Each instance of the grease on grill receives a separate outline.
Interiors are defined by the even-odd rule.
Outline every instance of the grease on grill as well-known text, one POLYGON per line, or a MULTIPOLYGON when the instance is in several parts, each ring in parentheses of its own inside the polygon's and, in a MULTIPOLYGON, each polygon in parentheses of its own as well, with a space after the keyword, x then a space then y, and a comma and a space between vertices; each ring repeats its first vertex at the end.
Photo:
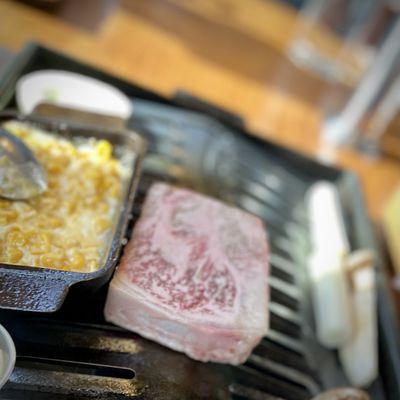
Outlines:
POLYGON ((139 353, 142 349, 138 342, 132 339, 117 338, 108 336, 103 336, 85 335, 74 333, 67 333, 64 338, 66 344, 72 347, 83 347, 88 349, 99 350, 114 352, 134 354, 139 353))
POLYGON ((70 394, 72 388, 79 388, 80 399, 85 396, 95 398, 100 398, 97 396, 111 396, 105 398, 115 398, 118 396, 123 396, 130 398, 139 396, 143 389, 136 383, 134 379, 124 379, 112 377, 97 376, 70 372, 62 371, 56 371, 26 368, 17 366, 14 371, 10 381, 12 383, 18 384, 27 390, 40 392, 45 391, 60 394, 70 394))

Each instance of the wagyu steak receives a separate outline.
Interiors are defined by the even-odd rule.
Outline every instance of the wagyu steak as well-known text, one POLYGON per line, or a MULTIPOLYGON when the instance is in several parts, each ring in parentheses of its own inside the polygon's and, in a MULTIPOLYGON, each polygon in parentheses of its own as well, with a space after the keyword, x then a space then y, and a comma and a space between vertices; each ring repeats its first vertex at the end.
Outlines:
POLYGON ((200 194, 161 183, 155 183, 150 189, 144 203, 141 216, 135 225, 132 237, 125 248, 123 256, 110 285, 105 308, 105 319, 198 360, 237 364, 244 362, 253 348, 268 330, 268 249, 265 229, 260 219, 250 214, 200 194))

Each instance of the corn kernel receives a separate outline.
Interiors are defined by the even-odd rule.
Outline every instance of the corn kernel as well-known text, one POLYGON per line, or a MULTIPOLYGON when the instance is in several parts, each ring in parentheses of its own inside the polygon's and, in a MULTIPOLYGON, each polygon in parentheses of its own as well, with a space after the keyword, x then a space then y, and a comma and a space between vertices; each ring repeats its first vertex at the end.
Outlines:
POLYGON ((85 266, 85 259, 83 255, 79 251, 75 251, 72 255, 68 260, 68 264, 75 270, 82 270, 85 266))
POLYGON ((68 202, 66 205, 67 216, 71 216, 73 214, 77 211, 77 202, 71 201, 72 202, 68 202))
POLYGON ((28 239, 30 243, 35 244, 44 244, 49 245, 50 243, 50 235, 49 233, 41 232, 31 232, 29 233, 28 234, 28 239))
POLYGON ((40 262, 39 260, 40 266, 49 268, 53 268, 54 266, 53 260, 47 255, 44 255, 40 257, 40 262))
POLYGON ((16 210, 8 209, 3 209, 1 210, 0 211, 0 225, 5 225, 16 220, 18 217, 18 213, 16 210))
POLYGON ((108 220, 110 219, 102 218, 98 218, 95 222, 95 228, 98 232, 102 233, 111 227, 111 222, 108 220))
POLYGON ((120 197, 120 186, 117 184, 112 184, 109 188, 108 192, 110 196, 116 198, 120 197))
POLYGON ((29 134, 26 130, 22 129, 18 131, 18 137, 23 138, 21 139, 27 138, 29 134))
POLYGON ((97 143, 96 147, 97 153, 101 161, 107 161, 111 158, 112 154, 112 145, 107 141, 105 140, 101 140, 97 143))
POLYGON ((99 266, 99 263, 97 261, 91 260, 87 262, 87 266, 88 272, 91 272, 97 270, 99 266))
POLYGON ((47 254, 43 254, 40 258, 40 266, 46 267, 49 268, 58 268, 64 264, 64 254, 48 253, 47 254))
POLYGON ((57 164, 64 168, 66 168, 70 163, 70 157, 64 154, 61 154, 56 157, 57 164))
POLYGON ((31 245, 29 248, 30 253, 34 255, 41 255, 46 253, 50 251, 50 246, 45 244, 39 244, 35 245, 31 245))
POLYGON ((19 228, 14 228, 7 232, 6 237, 7 244, 18 247, 22 247, 26 244, 27 240, 26 235, 19 230, 19 228))
POLYGON ((46 229, 54 229, 62 227, 64 225, 64 221, 60 218, 54 217, 50 217, 48 218, 43 218, 42 220, 38 221, 37 225, 39 228, 46 229))
POLYGON ((13 247, 9 248, 8 248, 6 252, 7 254, 7 261, 11 263, 16 263, 22 259, 23 253, 20 249, 13 247))
POLYGON ((12 203, 10 201, 6 200, 0 199, 0 209, 6 209, 10 207, 12 203))
POLYGON ((31 253, 32 254, 37 255, 41 255, 46 253, 50 251, 50 235, 47 233, 41 232, 37 232, 39 233, 32 233, 28 234, 28 240, 30 244, 29 249, 31 253))
POLYGON ((98 203, 97 209, 100 214, 107 214, 109 212, 109 208, 110 208, 108 204, 107 203, 103 201, 98 203))
POLYGON ((47 165, 47 170, 49 174, 58 174, 63 171, 63 166, 55 162, 52 163, 47 165))

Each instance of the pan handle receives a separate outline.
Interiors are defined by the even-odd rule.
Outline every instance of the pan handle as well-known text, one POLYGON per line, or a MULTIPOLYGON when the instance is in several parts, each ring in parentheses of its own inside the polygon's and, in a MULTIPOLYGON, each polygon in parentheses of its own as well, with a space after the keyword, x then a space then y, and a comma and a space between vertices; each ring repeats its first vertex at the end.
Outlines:
POLYGON ((55 312, 60 308, 68 292, 70 286, 74 283, 63 271, 35 268, 29 268, 0 266, 0 309, 41 312, 55 312))

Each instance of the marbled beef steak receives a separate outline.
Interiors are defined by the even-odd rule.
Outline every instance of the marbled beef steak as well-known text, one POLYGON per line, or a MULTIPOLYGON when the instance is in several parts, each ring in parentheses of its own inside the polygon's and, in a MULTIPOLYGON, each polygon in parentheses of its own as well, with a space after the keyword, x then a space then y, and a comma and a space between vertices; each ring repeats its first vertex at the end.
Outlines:
POLYGON ((161 183, 156 183, 150 188, 139 219, 136 224, 131 238, 125 249, 119 266, 110 284, 105 310, 105 316, 107 320, 171 348, 180 351, 197 360, 236 364, 244 362, 253 348, 268 330, 268 247, 265 229, 261 220, 250 214, 200 194, 161 183))

